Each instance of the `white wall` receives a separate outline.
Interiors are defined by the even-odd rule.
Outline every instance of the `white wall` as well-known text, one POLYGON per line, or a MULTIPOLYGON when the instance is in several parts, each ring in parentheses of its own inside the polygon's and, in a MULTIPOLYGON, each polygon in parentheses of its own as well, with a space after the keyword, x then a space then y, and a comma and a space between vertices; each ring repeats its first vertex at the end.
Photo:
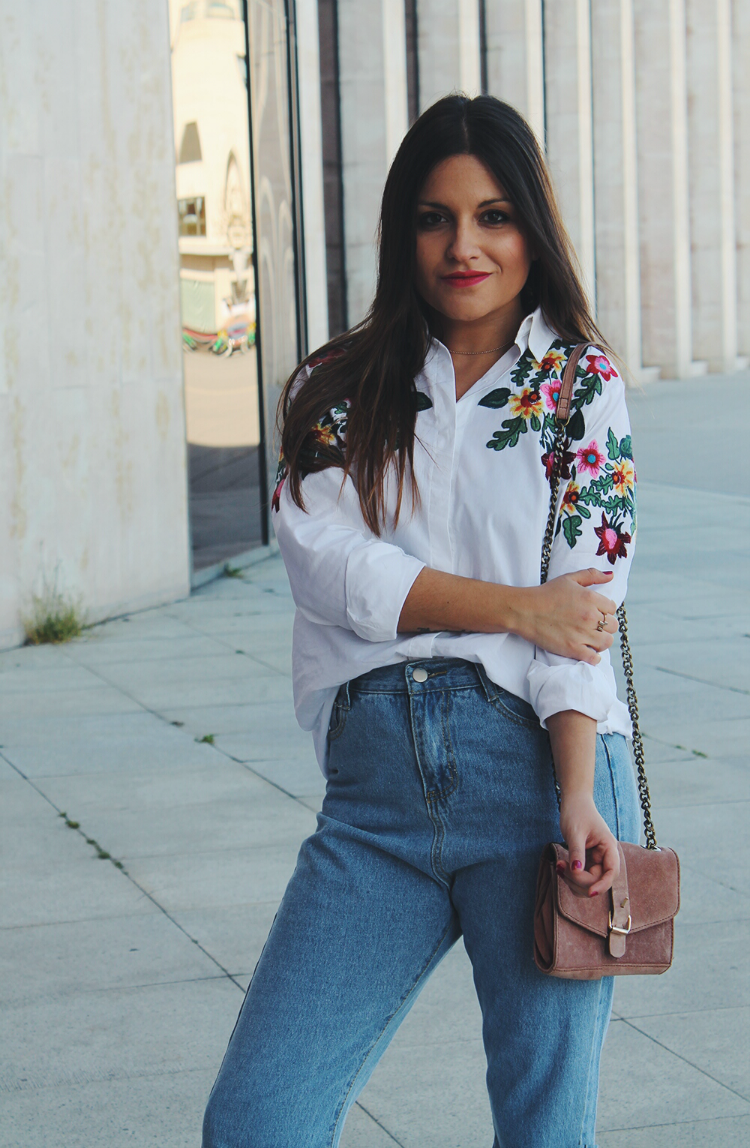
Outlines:
POLYGON ((174 598, 188 592, 189 576, 185 444, 167 8, 166 0, 132 0, 126 5, 97 0, 0 0, 0 176, 2 180, 0 310, 0 644, 9 645, 21 639, 20 617, 41 580, 57 572, 59 588, 79 598, 90 620, 174 598))

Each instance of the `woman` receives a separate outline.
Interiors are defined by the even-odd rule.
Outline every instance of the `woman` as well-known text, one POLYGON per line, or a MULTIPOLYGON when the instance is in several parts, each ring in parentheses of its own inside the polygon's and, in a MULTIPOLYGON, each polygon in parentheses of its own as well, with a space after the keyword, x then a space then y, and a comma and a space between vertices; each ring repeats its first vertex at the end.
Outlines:
POLYGON ((283 395, 282 460, 272 514, 297 607, 294 635, 295 703, 329 781, 316 833, 304 843, 235 1029, 206 1113, 203 1144, 212 1148, 327 1148, 338 1143, 346 1114, 432 970, 463 933, 482 1011, 496 1147, 553 1148, 594 1145, 599 1056, 611 1008, 612 980, 582 982, 545 978, 532 961, 533 898, 538 859, 546 841, 563 838, 571 851, 566 877, 584 897, 606 892, 618 868, 616 837, 637 841, 637 801, 625 740, 630 721, 616 693, 608 652, 632 554, 634 479, 623 387, 588 311, 538 146, 521 116, 494 98, 451 96, 436 103, 411 127, 390 169, 382 200, 377 294, 367 320, 304 361, 283 395), (547 585, 539 586, 540 550, 549 507, 553 419, 562 368, 574 344, 592 343, 581 360, 563 459, 559 521, 547 585), (553 761, 562 796, 559 815, 553 785, 553 761))

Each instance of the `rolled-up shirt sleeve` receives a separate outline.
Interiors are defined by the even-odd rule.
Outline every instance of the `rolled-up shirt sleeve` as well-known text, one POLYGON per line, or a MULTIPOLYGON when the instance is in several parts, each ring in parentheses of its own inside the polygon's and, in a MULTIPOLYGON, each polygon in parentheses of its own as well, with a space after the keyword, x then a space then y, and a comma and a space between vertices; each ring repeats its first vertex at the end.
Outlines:
MULTIPOLYGON (((580 361, 587 373, 585 379, 577 381, 575 391, 580 406, 568 426, 581 437, 566 443, 566 465, 562 480, 556 532, 551 553, 549 579, 589 567, 615 573, 611 582, 591 588, 620 605, 624 599, 636 535, 635 472, 623 382, 606 357, 591 347, 580 361)), ((530 700, 543 726, 552 714, 573 709, 605 724, 617 701, 616 683, 608 651, 604 651, 596 666, 555 655, 537 648, 528 672, 530 700)))
POLYGON ((277 539, 288 574, 295 604, 303 615, 316 624, 342 627, 373 643, 396 639, 399 618, 408 593, 425 563, 373 535, 364 524, 353 482, 348 478, 342 483, 342 471, 338 466, 307 475, 302 484, 305 511, 295 505, 285 482, 278 493, 278 507, 272 515, 277 539))

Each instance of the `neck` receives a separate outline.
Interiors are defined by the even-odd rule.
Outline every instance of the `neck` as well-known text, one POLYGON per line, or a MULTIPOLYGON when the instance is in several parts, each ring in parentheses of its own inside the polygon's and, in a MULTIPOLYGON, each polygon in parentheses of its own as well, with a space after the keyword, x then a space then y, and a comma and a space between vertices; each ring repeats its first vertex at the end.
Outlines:
POLYGON ((453 319, 444 315, 436 315, 436 328, 439 339, 453 352, 462 353, 474 353, 487 351, 492 349, 512 345, 524 316, 519 300, 515 300, 502 314, 496 312, 476 320, 466 321, 453 319))

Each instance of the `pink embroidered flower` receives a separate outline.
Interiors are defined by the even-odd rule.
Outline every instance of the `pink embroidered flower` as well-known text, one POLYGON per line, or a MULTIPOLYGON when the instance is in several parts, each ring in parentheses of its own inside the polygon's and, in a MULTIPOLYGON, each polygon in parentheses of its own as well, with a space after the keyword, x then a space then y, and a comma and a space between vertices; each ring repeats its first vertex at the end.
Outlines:
POLYGON ((617 377, 617 372, 604 355, 600 354, 586 355, 587 369, 587 373, 601 376, 606 381, 613 377, 617 377))
POLYGON ((631 542, 631 535, 625 531, 621 533, 616 526, 609 524, 603 511, 601 527, 595 527, 595 532, 600 541, 596 556, 606 555, 610 564, 614 566, 618 557, 627 557, 626 544, 631 542))
POLYGON ((555 412, 559 400, 561 384, 559 380, 555 380, 541 385, 540 390, 544 398, 548 410, 555 412))
POLYGON ((595 478, 598 474, 605 461, 605 457, 598 447, 596 440, 592 440, 588 446, 580 448, 576 454, 576 462, 579 470, 588 472, 595 478))
POLYGON ((543 413, 541 396, 537 392, 526 386, 520 395, 511 394, 509 401, 512 415, 516 417, 521 417, 528 420, 535 416, 539 417, 543 413))

